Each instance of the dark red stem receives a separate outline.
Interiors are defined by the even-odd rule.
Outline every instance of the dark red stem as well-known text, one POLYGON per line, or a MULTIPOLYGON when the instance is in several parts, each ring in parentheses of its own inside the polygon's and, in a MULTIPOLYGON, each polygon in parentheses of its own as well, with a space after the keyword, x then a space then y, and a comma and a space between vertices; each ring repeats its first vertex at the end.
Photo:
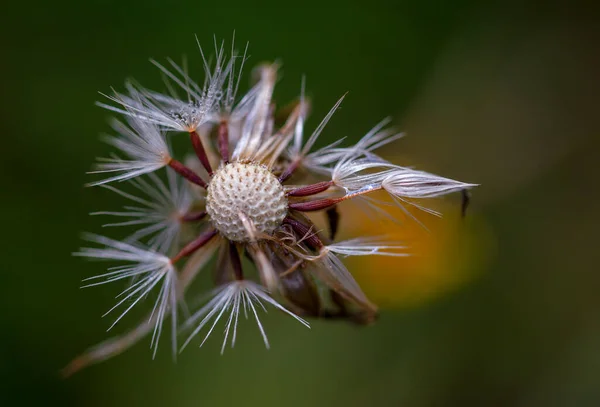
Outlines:
POLYGON ((208 157, 202 143, 200 137, 196 131, 189 132, 192 144, 195 152, 198 158, 208 173, 208 174, 212 176, 213 172, 212 168, 208 159, 208 157))
POLYGON ((326 198, 313 201, 291 203, 288 205, 289 209, 297 210, 303 212, 309 212, 322 210, 330 207, 345 199, 343 198, 326 198))
POLYGON ((206 211, 198 211, 194 212, 189 212, 184 215, 181 217, 181 221, 186 222, 190 222, 202 220, 207 214, 206 211))
POLYGON ((334 240, 338 230, 340 215, 338 209, 337 211, 337 206, 332 206, 326 210, 326 213, 328 221, 330 232, 330 238, 332 241, 334 240))
POLYGON ((222 120, 219 125, 218 130, 218 148, 221 155, 222 159, 225 164, 229 163, 229 146, 228 127, 228 123, 226 120, 222 120))
POLYGON ((173 264, 185 257, 190 255, 202 247, 212 239, 217 233, 217 229, 209 229, 194 240, 188 244, 176 255, 171 259, 171 263, 173 264))
POLYGON ((243 274, 240 256, 236 244, 230 240, 229 245, 229 250, 231 262, 234 273, 236 280, 243 280, 243 274))
POLYGON ((383 189, 379 186, 377 187, 371 188, 350 193, 342 197, 336 198, 327 198, 304 202, 290 203, 288 206, 289 209, 305 212, 317 211, 328 208, 340 202, 362 195, 374 192, 383 189))
POLYGON ((204 188, 207 188, 207 183, 192 170, 184 165, 180 162, 174 159, 171 159, 168 164, 170 167, 189 181, 204 188))
POLYGON ((321 182, 294 189, 287 192, 287 195, 293 197, 303 197, 317 194, 326 190, 333 185, 333 181, 325 181, 321 182))
POLYGON ((300 164, 300 160, 294 160, 294 161, 289 164, 289 165, 279 177, 279 181, 282 183, 291 177, 300 164))

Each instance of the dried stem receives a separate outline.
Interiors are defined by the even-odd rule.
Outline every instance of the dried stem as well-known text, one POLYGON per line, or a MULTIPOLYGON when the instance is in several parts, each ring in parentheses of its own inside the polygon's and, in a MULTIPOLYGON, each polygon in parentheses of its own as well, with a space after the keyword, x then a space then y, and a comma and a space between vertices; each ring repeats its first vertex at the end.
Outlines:
POLYGON ((279 181, 282 183, 289 179, 300 165, 300 161, 301 160, 297 159, 293 161, 289 164, 289 165, 279 177, 279 181))
POLYGON ((366 194, 383 189, 380 185, 379 187, 376 187, 363 190, 348 194, 342 197, 336 198, 325 198, 312 201, 301 202, 291 203, 288 205, 289 209, 304 212, 308 212, 317 211, 321 210, 326 209, 343 201, 362 195, 366 194))
POLYGON ((338 228, 339 224, 340 214, 337 208, 337 206, 332 206, 326 210, 327 219, 328 221, 330 234, 330 238, 333 242, 337 233, 338 228))
POLYGON ((343 200, 343 198, 326 198, 313 201, 301 202, 291 203, 288 205, 289 209, 304 212, 309 212, 322 210, 330 207, 337 204, 343 200))
POLYGON ((287 196, 294 197, 302 197, 314 195, 325 191, 334 184, 333 181, 324 181, 317 183, 301 187, 291 190, 287 192, 287 196))
POLYGON ((229 251, 231 262, 236 280, 244 280, 241 261, 239 254, 238 249, 235 243, 229 240, 229 251))
POLYGON ((212 168, 209 161, 207 154, 199 135, 195 130, 189 133, 192 144, 195 152, 198 158, 210 176, 212 176, 213 172, 212 168))
POLYGON ((60 372, 63 377, 68 377, 82 369, 92 364, 98 363, 123 352, 138 341, 141 338, 148 334, 154 327, 158 316, 156 313, 151 319, 146 321, 124 335, 109 339, 99 344, 87 352, 79 356, 72 361, 64 368, 60 372))
POLYGON ((168 163, 169 166, 179 174, 185 178, 189 181, 206 189, 208 184, 199 176, 192 170, 184 165, 180 162, 172 158, 171 158, 168 163))
POLYGON ((228 123, 226 120, 222 120, 219 124, 218 129, 218 148, 222 159, 225 164, 229 163, 229 144, 228 123))
POLYGON ((171 263, 174 264, 183 258, 190 255, 202 247, 212 239, 217 233, 217 229, 209 229, 194 240, 188 244, 182 249, 171 259, 171 263))
POLYGON ((182 222, 192 222, 201 220, 207 215, 207 211, 195 211, 193 212, 189 212, 185 214, 180 218, 182 222))

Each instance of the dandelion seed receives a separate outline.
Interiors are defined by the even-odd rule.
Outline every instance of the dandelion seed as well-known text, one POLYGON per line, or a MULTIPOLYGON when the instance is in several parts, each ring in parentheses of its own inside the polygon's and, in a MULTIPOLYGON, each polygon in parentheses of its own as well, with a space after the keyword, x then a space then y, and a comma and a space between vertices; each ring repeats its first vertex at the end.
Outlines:
POLYGON ((125 239, 129 242, 139 241, 151 236, 147 243, 151 247, 160 253, 168 253, 173 244, 179 241, 182 225, 193 201, 193 197, 189 185, 185 179, 177 177, 173 171, 167 171, 168 182, 167 186, 156 174, 150 174, 148 181, 138 178, 130 183, 146 197, 141 197, 129 194, 111 186, 104 187, 118 194, 141 206, 126 206, 124 211, 101 211, 92 213, 92 215, 106 215, 129 219, 124 221, 105 224, 104 227, 127 226, 138 226, 142 227, 125 239))
POLYGON ((477 184, 470 184, 457 181, 420 171, 405 168, 401 168, 391 172, 382 180, 381 184, 384 189, 391 194, 399 197, 412 198, 432 198, 455 192, 472 188, 477 184))
POLYGON ((364 136, 356 145, 349 147, 338 147, 345 139, 341 139, 321 149, 307 155, 304 159, 304 165, 317 173, 325 175, 331 175, 334 170, 332 166, 340 167, 352 160, 362 158, 365 162, 385 164, 387 161, 375 154, 373 151, 402 137, 404 133, 398 133, 389 128, 384 128, 392 119, 386 118, 379 123, 364 136))
POLYGON ((258 306, 266 313, 265 303, 287 314, 308 328, 311 328, 308 322, 286 309, 269 296, 264 288, 253 282, 246 280, 232 282, 216 290, 212 299, 185 323, 186 327, 197 325, 183 345, 182 350, 186 347, 193 338, 212 320, 213 322, 203 340, 200 346, 204 344, 213 331, 215 327, 225 313, 230 313, 226 323, 225 334, 221 350, 223 354, 232 327, 231 347, 235 345, 238 317, 242 308, 247 319, 249 313, 254 318, 266 347, 270 347, 267 336, 257 311, 258 306))
MULTIPOLYGON (((107 316, 120 307, 126 307, 110 326, 108 330, 112 329, 132 308, 144 298, 156 287, 160 285, 160 290, 150 318, 156 313, 156 321, 152 339, 152 344, 155 354, 158 347, 158 340, 162 331, 162 325, 168 310, 173 321, 176 321, 176 290, 177 278, 172 264, 169 258, 153 251, 93 234, 89 234, 85 237, 90 241, 106 246, 101 248, 84 248, 74 255, 95 259, 121 261, 133 264, 110 268, 107 273, 87 278, 83 288, 96 286, 132 278, 136 281, 117 296, 120 301, 102 316, 107 316)), ((176 346, 175 331, 172 338, 174 346, 176 346)))
POLYGON ((107 138, 106 142, 117 148, 126 155, 127 159, 116 158, 102 159, 102 163, 97 164, 97 170, 90 173, 119 173, 104 180, 89 183, 90 186, 100 185, 115 181, 124 181, 148 173, 153 172, 167 165, 171 159, 170 152, 163 135, 155 125, 133 118, 127 118, 128 126, 117 120, 112 121, 112 128, 117 132, 118 136, 107 138))
MULTIPOLYGON (((176 92, 172 91, 173 95, 166 95, 148 90, 131 82, 125 84, 130 95, 115 92, 114 96, 105 95, 108 99, 123 107, 117 107, 99 102, 98 105, 112 111, 158 126, 163 129, 187 132, 193 132, 200 126, 210 120, 211 115, 215 113, 223 98, 223 93, 222 89, 233 67, 234 57, 227 63, 223 44, 220 48, 215 45, 217 56, 216 61, 212 69, 200 48, 203 58, 206 80, 202 87, 192 80, 186 71, 172 60, 168 59, 171 70, 155 60, 150 60, 165 76, 166 80, 172 82, 185 92, 187 98, 182 100, 175 96, 176 92)), ((238 88, 228 84, 228 97, 225 103, 229 107, 230 99, 235 97, 233 91, 238 88)))

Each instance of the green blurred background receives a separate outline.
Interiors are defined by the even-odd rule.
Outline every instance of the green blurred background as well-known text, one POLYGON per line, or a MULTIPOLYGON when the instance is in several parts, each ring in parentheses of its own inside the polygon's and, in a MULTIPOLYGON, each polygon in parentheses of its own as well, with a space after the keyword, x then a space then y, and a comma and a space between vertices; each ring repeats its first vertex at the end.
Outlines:
MULTIPOLYGON (((2 243, 0 335, 0 405, 89 406, 195 406, 199 405, 322 406, 600 406, 599 168, 598 164, 600 89, 599 21, 593 3, 440 1, 253 2, 72 1, 59 1, 10 2, 3 5, 0 122, 3 138, 0 166, 2 243), (147 59, 187 54, 193 67, 199 68, 194 33, 208 46, 213 34, 228 39, 235 28, 238 42, 250 41, 250 65, 273 59, 281 60, 283 76, 275 97, 283 103, 297 95, 301 75, 306 73, 308 91, 314 102, 310 131, 343 92, 351 92, 320 140, 321 146, 343 135, 355 141, 385 115, 410 135, 397 144, 397 154, 427 170, 483 186, 474 191, 472 211, 462 227, 473 230, 474 241, 486 241, 471 256, 487 260, 471 262, 473 279, 413 306, 385 306, 378 324, 365 328, 314 321, 310 332, 272 311, 264 320, 273 348, 266 352, 253 325, 243 322, 237 347, 219 356, 220 341, 215 337, 203 348, 190 347, 174 365, 165 342, 154 362, 146 340, 124 354, 63 381, 57 371, 87 347, 108 337, 109 320, 99 318, 111 305, 119 287, 79 290, 80 279, 100 272, 102 267, 69 256, 80 245, 80 231, 100 231, 101 219, 89 217, 88 212, 118 207, 123 201, 101 189, 84 189, 92 162, 110 150, 97 139, 107 129, 107 112, 93 105, 100 91, 120 86, 129 74, 154 89, 161 87, 160 76, 147 59)), ((133 325, 137 318, 126 318, 116 332, 133 325)))

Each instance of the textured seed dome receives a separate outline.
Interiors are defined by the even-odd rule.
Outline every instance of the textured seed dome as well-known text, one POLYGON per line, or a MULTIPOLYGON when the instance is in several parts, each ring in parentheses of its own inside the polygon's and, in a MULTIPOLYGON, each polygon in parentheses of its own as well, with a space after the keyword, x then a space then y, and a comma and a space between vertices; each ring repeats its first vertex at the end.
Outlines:
POLYGON ((234 241, 246 241, 250 239, 239 216, 240 212, 244 213, 254 224, 258 232, 271 233, 281 224, 287 213, 287 201, 283 187, 279 181, 269 170, 262 166, 254 164, 231 163, 217 170, 214 174, 207 191, 206 209, 215 227, 228 239, 234 241))

